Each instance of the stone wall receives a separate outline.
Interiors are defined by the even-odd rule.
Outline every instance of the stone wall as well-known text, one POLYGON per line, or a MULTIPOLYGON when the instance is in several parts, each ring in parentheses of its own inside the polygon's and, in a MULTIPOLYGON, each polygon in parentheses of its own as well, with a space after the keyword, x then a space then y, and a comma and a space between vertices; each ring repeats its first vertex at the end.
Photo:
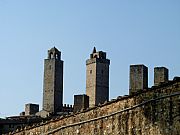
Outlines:
POLYGON ((145 90, 140 93, 136 93, 136 95, 126 96, 122 97, 118 97, 117 99, 97 107, 92 108, 83 112, 79 113, 69 116, 59 118, 31 127, 27 127, 21 131, 12 134, 19 135, 49 135, 47 134, 56 135, 117 135, 180 135, 180 81, 172 81, 174 82, 169 82, 160 86, 145 90))

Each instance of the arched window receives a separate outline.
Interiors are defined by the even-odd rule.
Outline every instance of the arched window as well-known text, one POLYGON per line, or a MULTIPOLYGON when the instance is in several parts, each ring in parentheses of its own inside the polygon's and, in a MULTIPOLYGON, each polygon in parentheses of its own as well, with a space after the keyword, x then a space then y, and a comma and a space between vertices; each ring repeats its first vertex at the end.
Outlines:
POLYGON ((50 55, 50 59, 54 58, 53 57, 53 53, 51 51, 50 55))
POLYGON ((90 70, 90 74, 92 74, 92 70, 90 70))
POLYGON ((96 55, 94 55, 94 58, 98 58, 98 56, 96 55))
POLYGON ((57 54, 55 55, 56 59, 59 59, 59 55, 57 54))

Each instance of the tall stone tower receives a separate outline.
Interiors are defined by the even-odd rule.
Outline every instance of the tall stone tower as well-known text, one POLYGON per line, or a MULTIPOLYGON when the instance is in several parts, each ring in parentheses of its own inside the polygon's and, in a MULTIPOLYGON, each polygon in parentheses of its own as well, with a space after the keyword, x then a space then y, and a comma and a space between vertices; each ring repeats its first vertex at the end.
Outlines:
POLYGON ((63 62, 61 59, 61 52, 57 49, 55 47, 49 50, 48 51, 48 58, 44 60, 44 77, 43 94, 43 110, 44 110, 51 113, 56 113, 61 111, 62 110, 63 102, 63 62))
POLYGON ((130 68, 130 77, 129 94, 133 94, 142 90, 148 88, 148 67, 147 67, 144 65, 131 65, 130 68))
POLYGON ((108 59, 106 59, 106 53, 101 51, 97 52, 95 46, 92 54, 90 54, 90 60, 89 58, 86 62, 86 93, 88 97, 89 95, 89 106, 92 107, 97 105, 100 103, 104 103, 104 102, 109 100, 109 70, 110 60, 108 59))

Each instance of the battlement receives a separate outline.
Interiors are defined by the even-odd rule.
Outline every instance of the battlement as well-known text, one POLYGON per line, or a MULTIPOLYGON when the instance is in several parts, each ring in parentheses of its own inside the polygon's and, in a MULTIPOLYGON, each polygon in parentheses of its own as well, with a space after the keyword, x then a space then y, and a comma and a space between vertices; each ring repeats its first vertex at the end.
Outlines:
POLYGON ((106 52, 100 51, 97 52, 95 46, 91 55, 90 53, 90 60, 89 58, 86 62, 86 66, 87 65, 94 63, 103 63, 110 64, 110 60, 106 58, 106 52))
POLYGON ((92 54, 90 54, 90 58, 92 59, 92 58, 105 59, 106 59, 106 53, 102 51, 100 51, 96 52, 96 48, 94 47, 92 54))
POLYGON ((62 110, 62 112, 69 112, 67 113, 72 112, 73 112, 73 105, 65 104, 64 103, 62 110))

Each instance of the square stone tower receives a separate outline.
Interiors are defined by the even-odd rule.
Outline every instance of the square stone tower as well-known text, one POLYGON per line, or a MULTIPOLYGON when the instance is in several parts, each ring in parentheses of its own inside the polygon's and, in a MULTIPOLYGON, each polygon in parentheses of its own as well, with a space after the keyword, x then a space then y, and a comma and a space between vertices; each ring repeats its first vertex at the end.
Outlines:
POLYGON ((48 51, 48 57, 44 62, 44 77, 43 94, 43 110, 44 110, 51 113, 56 113, 61 111, 63 106, 63 62, 61 59, 61 52, 55 47, 49 50, 48 51))
POLYGON ((39 105, 37 104, 33 104, 29 103, 31 104, 26 104, 25 107, 25 115, 35 115, 38 111, 39 113, 39 105))
POLYGON ((74 95, 74 108, 73 112, 75 113, 82 110, 82 109, 86 109, 89 108, 89 97, 86 95, 74 95))
POLYGON ((89 106, 92 107, 97 105, 100 103, 104 103, 104 102, 109 100, 109 70, 110 60, 108 59, 106 59, 106 53, 101 51, 97 52, 95 46, 93 52, 90 56, 90 60, 89 58, 86 62, 86 93, 88 97, 89 95, 89 106))
POLYGON ((130 84, 129 88, 130 86, 129 90, 130 88, 129 94, 132 94, 137 92, 146 88, 148 88, 148 68, 146 66, 142 65, 131 65, 130 68, 130 84))
POLYGON ((154 85, 157 86, 161 83, 168 82, 169 78, 169 70, 167 68, 163 67, 155 67, 154 70, 154 85))

